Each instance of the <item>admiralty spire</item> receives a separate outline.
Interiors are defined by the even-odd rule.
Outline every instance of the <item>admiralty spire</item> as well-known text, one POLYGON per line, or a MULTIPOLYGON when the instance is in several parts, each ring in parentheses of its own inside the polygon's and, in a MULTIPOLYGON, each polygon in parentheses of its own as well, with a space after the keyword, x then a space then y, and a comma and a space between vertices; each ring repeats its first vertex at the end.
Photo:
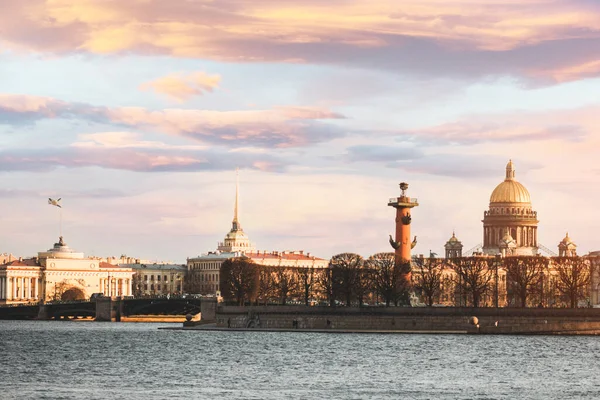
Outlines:
POLYGON ((251 252, 255 250, 247 235, 244 232, 239 221, 239 175, 236 169, 236 187, 234 209, 234 213, 231 230, 226 235, 224 241, 218 244, 218 250, 224 252, 251 252))

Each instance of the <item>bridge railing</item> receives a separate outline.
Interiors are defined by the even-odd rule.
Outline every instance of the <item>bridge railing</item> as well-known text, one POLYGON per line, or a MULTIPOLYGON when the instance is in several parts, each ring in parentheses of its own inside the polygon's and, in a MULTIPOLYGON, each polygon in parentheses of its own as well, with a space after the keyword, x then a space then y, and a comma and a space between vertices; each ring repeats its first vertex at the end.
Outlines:
POLYGON ((25 303, 16 303, 10 304, 0 305, 0 307, 7 307, 5 308, 13 307, 32 306, 36 306, 40 304, 40 302, 29 302, 25 303))

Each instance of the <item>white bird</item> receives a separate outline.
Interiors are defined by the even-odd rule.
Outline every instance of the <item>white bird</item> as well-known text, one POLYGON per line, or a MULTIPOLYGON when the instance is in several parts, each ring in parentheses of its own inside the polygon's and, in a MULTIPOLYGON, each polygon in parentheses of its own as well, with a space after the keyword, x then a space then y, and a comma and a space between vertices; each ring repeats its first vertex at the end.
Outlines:
POLYGON ((48 198, 48 204, 62 208, 62 207, 59 203, 61 200, 61 198, 56 199, 58 200, 51 199, 53 198, 48 198))

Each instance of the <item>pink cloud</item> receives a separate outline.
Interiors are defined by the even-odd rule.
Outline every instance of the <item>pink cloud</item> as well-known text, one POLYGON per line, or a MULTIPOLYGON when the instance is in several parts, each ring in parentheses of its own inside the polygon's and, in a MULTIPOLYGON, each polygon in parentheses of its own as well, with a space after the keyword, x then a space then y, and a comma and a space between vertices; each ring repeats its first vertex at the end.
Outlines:
POLYGON ((536 142, 568 142, 577 143, 595 139, 595 131, 600 121, 600 106, 589 106, 575 109, 529 112, 515 112, 492 114, 466 115, 455 121, 419 129, 391 132, 400 138, 429 143, 472 145, 484 143, 513 143, 536 142))
MULTIPOLYGON (((598 75, 597 61, 600 50, 600 5, 584 0, 531 0, 495 2, 466 2, 462 0, 377 0, 367 2, 356 0, 340 0, 327 2, 305 1, 297 4, 272 0, 241 2, 233 0, 206 2, 147 0, 103 0, 59 1, 25 0, 4 5, 0 23, 3 28, 0 39, 6 48, 57 54, 83 51, 98 54, 131 53, 221 60, 233 62, 302 62, 352 65, 418 74, 432 74, 468 77, 487 75, 510 74, 554 81, 578 79, 598 75)), ((172 82, 162 83, 159 90, 177 93, 174 97, 187 96, 172 82)))
POLYGON ((5 115, 5 123, 26 123, 48 118, 72 118, 168 133, 191 138, 203 143, 221 144, 231 147, 287 147, 304 146, 312 143, 325 141, 345 135, 340 128, 324 123, 323 120, 344 118, 343 116, 330 110, 313 107, 278 107, 262 110, 225 111, 182 109, 151 110, 139 107, 98 107, 81 103, 70 103, 50 98, 22 95, 0 95, 0 113, 5 115))
POLYGON ((194 72, 189 74, 177 73, 171 74, 140 85, 140 90, 149 90, 166 96, 171 99, 179 102, 183 102, 188 100, 195 96, 199 96, 212 91, 218 87, 221 77, 218 75, 209 75, 203 72, 194 72))
POLYGON ((218 148, 199 149, 194 146, 172 146, 159 142, 140 142, 137 146, 133 144, 125 147, 115 146, 112 142, 104 146, 97 141, 90 142, 74 142, 71 146, 54 147, 51 152, 46 149, 26 148, 13 148, 0 151, 0 171, 26 171, 47 172, 60 167, 69 168, 99 167, 108 169, 125 170, 139 172, 184 172, 233 170, 237 167, 270 172, 278 172, 284 170, 290 163, 268 154, 248 152, 232 152, 218 148))

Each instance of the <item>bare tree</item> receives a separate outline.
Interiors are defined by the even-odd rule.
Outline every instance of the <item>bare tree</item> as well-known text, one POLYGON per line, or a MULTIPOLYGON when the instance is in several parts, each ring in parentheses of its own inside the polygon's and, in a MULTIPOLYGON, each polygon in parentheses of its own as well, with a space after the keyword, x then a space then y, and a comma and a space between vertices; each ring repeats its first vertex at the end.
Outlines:
POLYGON ((385 302, 387 308, 392 304, 397 305, 399 294, 403 288, 400 268, 399 268, 395 261, 395 254, 392 252, 387 252, 385 253, 377 253, 369 257, 366 262, 368 266, 373 272, 372 276, 374 289, 378 295, 380 295, 385 302))
POLYGON ((222 295, 225 299, 231 300, 235 300, 237 305, 244 305, 245 302, 252 302, 256 294, 258 283, 258 268, 251 260, 241 257, 228 259, 222 263, 220 273, 220 284, 222 295))
POLYGON ((49 297, 54 301, 62 300, 62 296, 67 290, 69 286, 69 282, 65 279, 59 282, 55 282, 53 288, 52 293, 49 297))
POLYGON ((260 303, 267 304, 274 296, 274 289, 273 268, 261 265, 257 265, 257 272, 258 278, 257 291, 256 302, 260 304, 260 303))
POLYGON ((307 268, 297 268, 295 271, 299 289, 301 295, 306 306, 309 306, 309 301, 312 295, 313 289, 315 285, 317 279, 314 267, 309 267, 307 268))
POLYGON ((557 274, 557 288, 562 295, 567 298, 571 308, 577 308, 578 301, 587 297, 586 290, 590 281, 590 266, 588 260, 582 257, 553 257, 551 262, 557 274))
POLYGON ((493 277, 492 269, 493 263, 493 258, 485 257, 461 257, 452 259, 449 265, 456 273, 456 284, 462 298, 463 293, 470 297, 471 303, 473 307, 479 307, 483 296, 489 291, 493 277))
POLYGON ((519 300, 521 307, 527 307, 527 299, 532 293, 539 293, 538 286, 542 276, 542 272, 546 270, 548 265, 548 260, 546 257, 534 256, 510 256, 503 259, 503 265, 506 271, 507 285, 507 290, 513 291, 519 300))
POLYGON ((291 269, 283 267, 275 267, 273 270, 273 278, 274 289, 275 293, 279 300, 281 304, 285 305, 287 301, 289 295, 295 291, 298 285, 297 281, 296 276, 291 269))
POLYGON ((354 290, 354 294, 358 302, 359 307, 363 306, 363 305, 368 298, 372 297, 374 285, 373 282, 373 271, 363 262, 357 272, 355 279, 354 290))
POLYGON ((415 258, 416 269, 413 274, 414 288, 420 291, 424 298, 427 305, 431 307, 433 304, 435 299, 440 296, 441 290, 442 276, 443 268, 445 260, 432 257, 425 258, 423 257, 415 258))
POLYGON ((330 306, 335 306, 335 300, 336 294, 334 291, 333 271, 330 265, 330 267, 319 270, 316 275, 316 285, 318 289, 321 293, 327 300, 330 306))
POLYGON ((330 261, 330 265, 333 275, 333 282, 334 288, 334 292, 338 292, 340 296, 345 302, 347 306, 351 305, 352 298, 356 295, 357 289, 356 287, 358 282, 360 271, 363 265, 363 259, 360 255, 353 253, 341 253, 332 257, 330 261))

